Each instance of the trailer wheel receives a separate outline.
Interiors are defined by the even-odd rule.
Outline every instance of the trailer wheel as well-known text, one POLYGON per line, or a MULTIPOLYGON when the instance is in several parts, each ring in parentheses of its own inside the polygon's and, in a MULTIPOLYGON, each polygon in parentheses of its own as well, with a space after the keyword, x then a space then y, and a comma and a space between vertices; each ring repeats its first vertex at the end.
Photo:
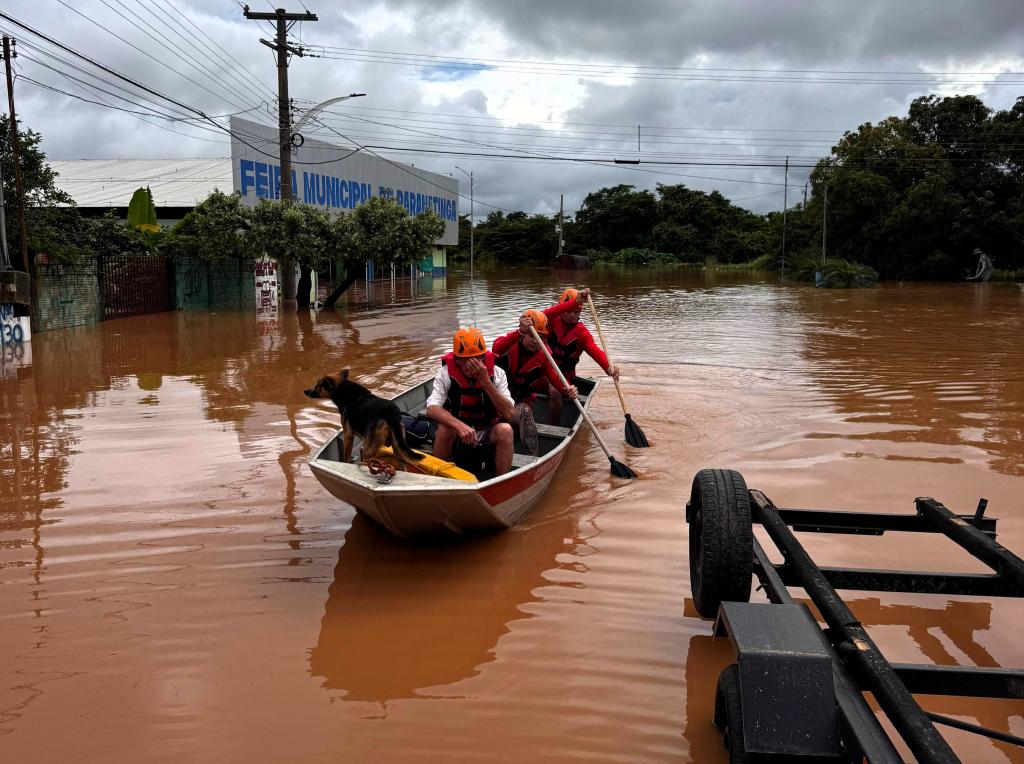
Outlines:
POLYGON ((716 690, 714 723, 723 733, 723 742, 729 753, 729 764, 750 764, 754 759, 746 752, 743 735, 742 699, 740 693, 738 665, 734 663, 726 667, 720 674, 716 690))
POLYGON ((740 472, 723 469, 703 469, 696 474, 693 481, 689 506, 689 557, 692 594, 697 611, 705 618, 714 618, 722 601, 749 602, 753 567, 752 532, 750 502, 745 482, 740 472))

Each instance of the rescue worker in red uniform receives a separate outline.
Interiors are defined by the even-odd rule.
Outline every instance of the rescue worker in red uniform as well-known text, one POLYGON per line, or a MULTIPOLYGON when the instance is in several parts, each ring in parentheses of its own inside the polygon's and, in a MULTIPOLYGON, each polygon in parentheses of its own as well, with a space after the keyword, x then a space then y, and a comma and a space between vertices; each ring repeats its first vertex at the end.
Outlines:
POLYGON ((459 328, 453 339, 453 351, 441 358, 441 368, 435 377, 431 394, 427 400, 426 415, 438 424, 434 440, 433 455, 441 459, 450 460, 457 442, 462 452, 468 452, 465 462, 479 465, 492 449, 496 475, 503 475, 511 469, 513 449, 513 432, 508 420, 514 416, 514 405, 508 389, 507 377, 503 369, 495 365, 495 356, 489 352, 480 328, 459 328))
MULTIPOLYGON (((562 292, 558 304, 545 310, 550 329, 547 342, 554 360, 571 385, 576 375, 576 367, 581 356, 585 351, 610 376, 618 381, 620 369, 610 363, 605 353, 595 342, 589 331, 580 321, 580 313, 590 293, 589 289, 579 290, 568 288, 562 292)), ((549 391, 549 423, 556 426, 559 422, 563 405, 562 395, 556 386, 551 385, 549 391)))
POLYGON ((532 405, 538 393, 546 393, 551 385, 559 391, 559 398, 564 394, 576 399, 578 392, 574 386, 565 388, 547 360, 541 347, 530 332, 531 325, 543 341, 548 334, 548 318, 539 310, 526 310, 520 318, 519 327, 494 341, 492 349, 497 358, 496 362, 507 374, 510 392, 515 404, 515 414, 511 422, 529 454, 538 455, 539 447, 537 432, 532 405))

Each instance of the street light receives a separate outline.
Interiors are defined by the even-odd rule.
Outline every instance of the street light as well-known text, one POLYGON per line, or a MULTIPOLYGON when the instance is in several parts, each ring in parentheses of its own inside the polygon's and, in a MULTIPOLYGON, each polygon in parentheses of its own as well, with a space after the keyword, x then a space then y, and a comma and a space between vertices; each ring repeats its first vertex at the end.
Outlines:
POLYGON ((331 105, 353 98, 366 96, 366 93, 353 93, 349 95, 332 98, 315 105, 306 112, 292 128, 292 137, 294 140, 294 135, 301 134, 301 128, 321 111, 331 105))
POLYGON ((472 171, 468 172, 459 166, 455 166, 455 168, 468 176, 470 187, 470 199, 471 203, 470 222, 471 228, 470 232, 471 258, 471 284, 473 280, 474 270, 474 195, 473 193, 475 185, 472 171))

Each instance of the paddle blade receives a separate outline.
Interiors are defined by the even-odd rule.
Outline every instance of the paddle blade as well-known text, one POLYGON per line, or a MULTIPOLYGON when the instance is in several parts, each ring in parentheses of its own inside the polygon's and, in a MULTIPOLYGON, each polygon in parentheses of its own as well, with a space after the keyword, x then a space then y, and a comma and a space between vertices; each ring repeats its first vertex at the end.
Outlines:
POLYGON ((617 477, 629 479, 633 479, 637 477, 637 474, 627 466, 618 461, 613 456, 608 456, 611 467, 611 474, 617 477))
POLYGON ((642 430, 636 422, 632 420, 631 416, 627 413, 625 416, 625 441, 628 445, 639 448, 646 448, 650 445, 645 435, 642 430))

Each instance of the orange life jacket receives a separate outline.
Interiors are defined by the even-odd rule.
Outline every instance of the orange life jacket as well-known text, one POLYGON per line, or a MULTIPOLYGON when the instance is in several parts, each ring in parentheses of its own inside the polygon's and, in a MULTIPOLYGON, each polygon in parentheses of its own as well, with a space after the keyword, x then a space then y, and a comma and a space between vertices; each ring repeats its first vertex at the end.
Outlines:
MULTIPOLYGON (((498 422, 499 418, 496 408, 482 387, 475 381, 463 374, 454 360, 454 353, 449 353, 441 358, 441 363, 447 367, 451 382, 444 408, 461 421, 478 430, 498 422)), ((493 383, 494 375, 495 356, 490 351, 481 356, 489 377, 493 383)))

